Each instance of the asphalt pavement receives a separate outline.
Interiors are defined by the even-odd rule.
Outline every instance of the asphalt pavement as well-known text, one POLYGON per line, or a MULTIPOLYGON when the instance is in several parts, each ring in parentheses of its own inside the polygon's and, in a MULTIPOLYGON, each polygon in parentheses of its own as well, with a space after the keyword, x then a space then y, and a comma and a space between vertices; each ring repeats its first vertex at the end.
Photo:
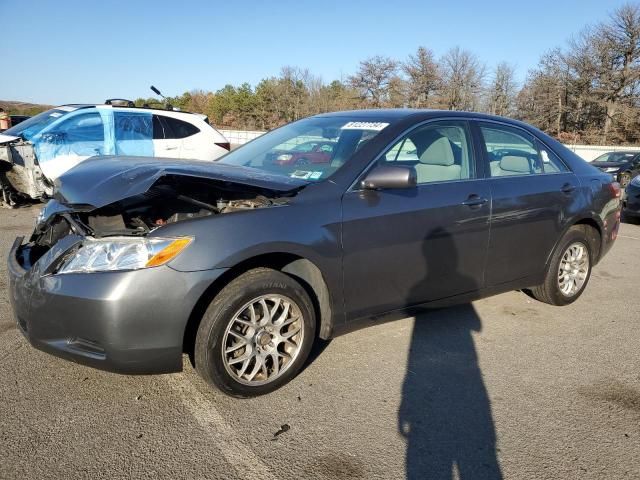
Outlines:
POLYGON ((433 478, 592 479, 640 478, 640 226, 624 224, 614 248, 594 270, 591 281, 578 303, 562 308, 543 305, 516 291, 457 307, 429 312, 418 317, 377 325, 340 337, 318 349, 308 367, 288 385, 271 395, 240 401, 208 389, 185 360, 184 373, 158 376, 119 376, 70 363, 31 348, 15 327, 6 292, 6 254, 16 235, 30 233, 38 207, 0 211, 0 479, 120 478, 321 479, 429 479, 433 478))

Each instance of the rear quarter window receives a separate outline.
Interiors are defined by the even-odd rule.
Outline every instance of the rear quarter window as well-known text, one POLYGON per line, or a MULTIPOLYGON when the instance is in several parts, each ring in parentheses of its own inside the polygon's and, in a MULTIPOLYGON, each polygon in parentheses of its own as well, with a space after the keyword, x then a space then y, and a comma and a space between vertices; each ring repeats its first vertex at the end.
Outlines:
POLYGON ((189 137, 200 132, 200 129, 190 123, 170 117, 162 116, 161 120, 165 124, 164 139, 180 139, 189 137))

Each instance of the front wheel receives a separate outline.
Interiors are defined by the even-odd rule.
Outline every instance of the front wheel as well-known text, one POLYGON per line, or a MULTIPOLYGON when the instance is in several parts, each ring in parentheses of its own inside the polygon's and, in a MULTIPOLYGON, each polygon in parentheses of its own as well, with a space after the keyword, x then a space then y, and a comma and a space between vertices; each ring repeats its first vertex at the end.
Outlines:
POLYGON ((230 395, 238 397, 250 397, 268 393, 287 383, 300 371, 310 352, 315 336, 315 314, 310 298, 302 286, 292 278, 276 270, 260 268, 245 273, 228 284, 215 298, 205 313, 197 332, 195 347, 195 363, 197 372, 210 384, 230 395))
POLYGON ((578 299, 583 292, 590 278, 592 265, 592 248, 586 231, 587 227, 579 225, 571 227, 562 239, 551 259, 543 284, 530 290, 531 295, 538 300, 549 304, 559 306, 568 305, 578 299))

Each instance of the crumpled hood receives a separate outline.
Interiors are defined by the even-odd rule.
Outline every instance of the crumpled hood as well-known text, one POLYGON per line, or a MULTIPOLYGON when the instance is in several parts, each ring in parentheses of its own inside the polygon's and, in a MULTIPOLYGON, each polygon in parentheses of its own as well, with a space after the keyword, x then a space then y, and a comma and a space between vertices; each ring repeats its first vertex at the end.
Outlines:
POLYGON ((195 177, 223 181, 284 192, 296 189, 307 184, 303 180, 277 175, 272 175, 252 168, 235 166, 209 161, 187 160, 141 157, 112 157, 95 157, 84 161, 55 180, 54 198, 63 204, 99 208, 123 199, 144 193, 163 176, 169 175, 195 177))
POLYGON ((0 133, 0 144, 3 144, 13 142, 20 139, 20 137, 13 136, 0 133))

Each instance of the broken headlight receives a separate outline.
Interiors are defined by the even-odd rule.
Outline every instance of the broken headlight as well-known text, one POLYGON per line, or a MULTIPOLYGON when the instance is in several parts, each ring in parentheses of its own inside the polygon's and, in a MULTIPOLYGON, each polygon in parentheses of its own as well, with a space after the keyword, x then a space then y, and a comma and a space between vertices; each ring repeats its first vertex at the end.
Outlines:
POLYGON ((189 245, 192 239, 187 237, 183 238, 139 238, 112 237, 101 239, 85 239, 78 250, 62 264, 56 273, 79 273, 134 270, 162 265, 170 261, 189 245))

